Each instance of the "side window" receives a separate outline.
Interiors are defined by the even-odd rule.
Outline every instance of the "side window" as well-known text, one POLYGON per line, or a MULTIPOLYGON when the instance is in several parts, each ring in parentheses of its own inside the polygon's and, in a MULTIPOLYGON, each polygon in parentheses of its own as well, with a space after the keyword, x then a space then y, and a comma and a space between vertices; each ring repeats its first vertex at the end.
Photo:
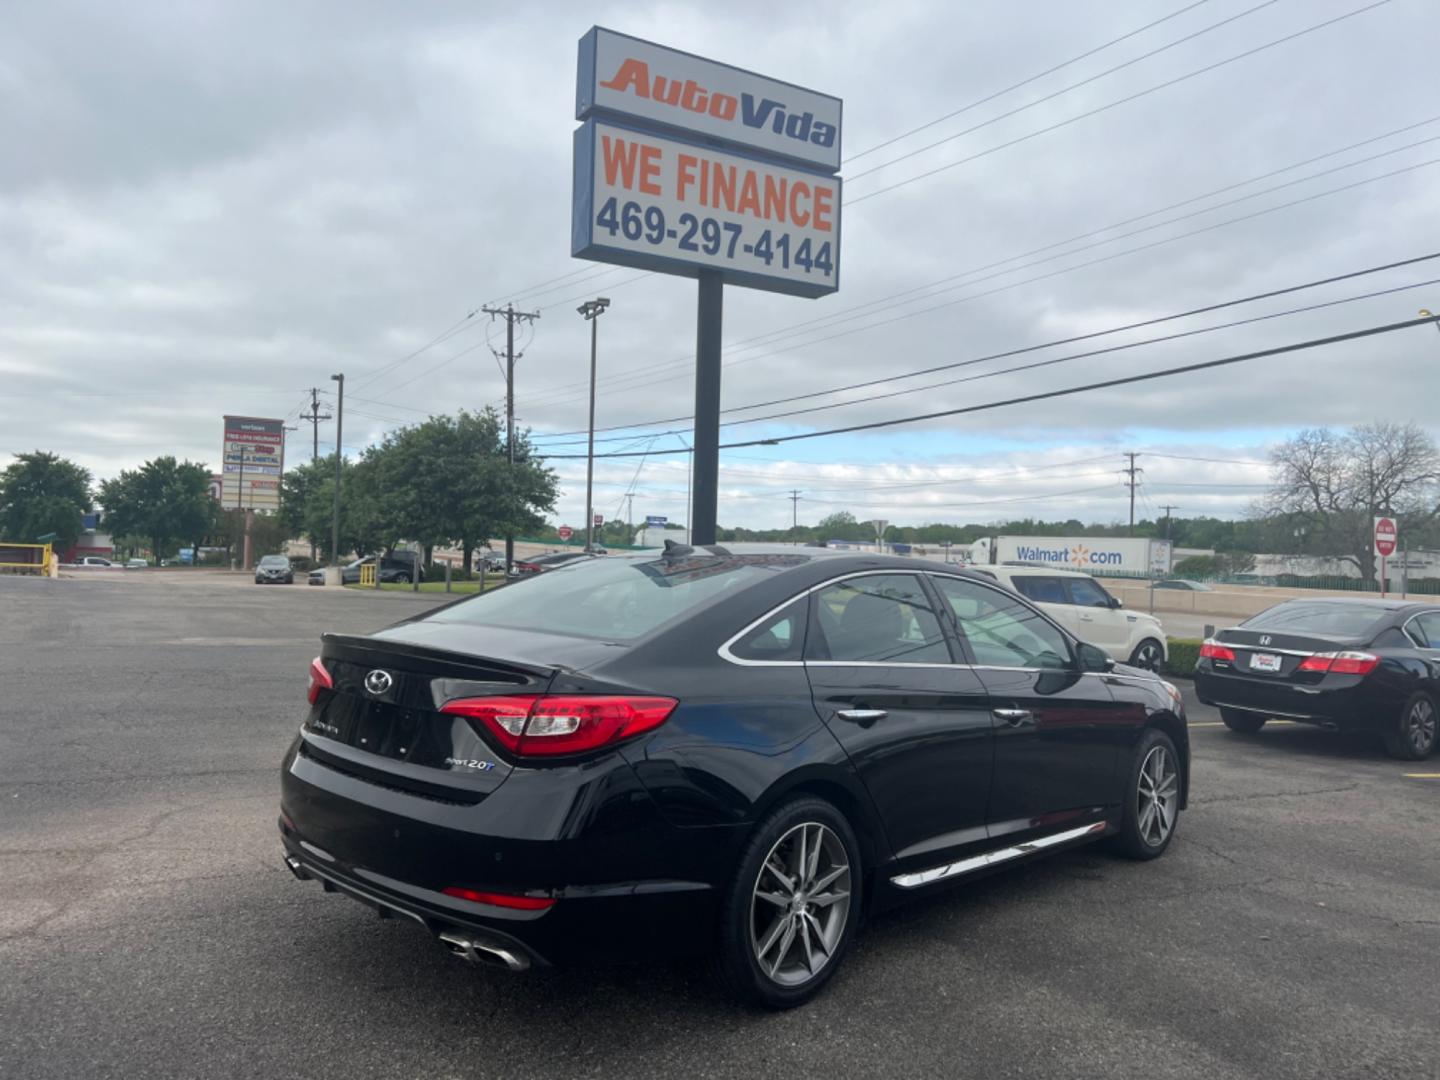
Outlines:
POLYGON ((806 659, 879 663, 949 663, 951 656, 938 619, 917 577, 908 574, 861 576, 842 580, 815 592, 814 623, 806 647, 806 659))
POLYGON ((1431 612, 1420 615, 1411 622, 1409 626, 1410 634, 1422 648, 1435 649, 1440 649, 1440 612, 1431 612))
POLYGON ((1070 602, 1066 594, 1061 580, 1057 578, 1025 575, 1014 575, 1011 580, 1017 592, 1035 602, 1043 603, 1066 604, 1070 602))
POLYGON ((798 661, 802 659, 808 597, 801 597, 733 643, 728 651, 737 659, 756 661, 798 661))
POLYGON ((1060 631, 1024 603, 985 586, 952 578, 934 577, 934 581, 951 608, 976 664, 984 666, 1064 669, 1070 665, 1071 653, 1069 642, 1060 631))
POLYGON ((1069 589, 1072 603, 1079 606, 1109 608, 1110 604, 1110 598, 1108 593, 1091 579, 1087 578, 1072 578, 1065 581, 1069 589))

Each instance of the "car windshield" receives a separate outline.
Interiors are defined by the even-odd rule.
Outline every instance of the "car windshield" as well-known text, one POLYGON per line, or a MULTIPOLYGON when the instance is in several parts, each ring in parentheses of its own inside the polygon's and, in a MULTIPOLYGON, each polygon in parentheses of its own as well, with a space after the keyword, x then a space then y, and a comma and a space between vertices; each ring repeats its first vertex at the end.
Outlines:
POLYGON ((1391 612, 1383 606, 1366 604, 1332 604, 1295 602, 1282 604, 1253 617, 1242 624, 1244 629, 1262 629, 1290 633, 1349 639, 1367 638, 1391 612))
POLYGON ((263 557, 260 562, 260 566, 269 568, 274 567, 283 567, 288 566, 288 558, 283 556, 277 556, 273 555, 263 557))
POLYGON ((805 555, 700 555, 688 557, 582 559, 442 610, 428 618, 438 621, 485 625, 615 641, 634 641, 676 617, 702 609, 718 599, 784 569, 809 561, 805 555))

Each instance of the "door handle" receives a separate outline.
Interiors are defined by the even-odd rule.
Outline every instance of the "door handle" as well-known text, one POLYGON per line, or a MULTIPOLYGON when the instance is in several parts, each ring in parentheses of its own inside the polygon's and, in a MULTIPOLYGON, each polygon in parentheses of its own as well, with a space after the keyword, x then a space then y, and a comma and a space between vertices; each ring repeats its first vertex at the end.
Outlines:
POLYGON ((1015 708, 998 708, 991 711, 994 718, 1001 720, 1011 726, 1020 726, 1034 723, 1032 711, 1015 708))
POLYGON ((1084 614, 1082 613, 1079 617, 1080 621, 1090 622, 1094 622, 1094 617, 1089 614, 1084 614))
POLYGON ((886 718, 888 714, 886 710, 874 709, 853 708, 837 710, 837 717, 849 721, 857 723, 864 727, 868 727, 877 721, 886 718))

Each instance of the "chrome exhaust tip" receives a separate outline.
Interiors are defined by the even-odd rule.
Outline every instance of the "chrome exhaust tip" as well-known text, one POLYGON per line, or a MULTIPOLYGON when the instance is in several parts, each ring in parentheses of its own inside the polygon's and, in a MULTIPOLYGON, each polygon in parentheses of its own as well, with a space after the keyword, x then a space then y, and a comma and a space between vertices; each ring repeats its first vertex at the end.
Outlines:
POLYGON ((495 967, 503 967, 513 972, 526 971, 530 966, 529 958, 518 954, 503 946, 472 936, 454 932, 443 932, 438 936, 441 943, 455 955, 465 961, 495 967))
POLYGON ((304 881, 311 880, 310 874, 306 871, 302 863, 294 856, 286 855, 284 861, 287 868, 297 880, 304 881))

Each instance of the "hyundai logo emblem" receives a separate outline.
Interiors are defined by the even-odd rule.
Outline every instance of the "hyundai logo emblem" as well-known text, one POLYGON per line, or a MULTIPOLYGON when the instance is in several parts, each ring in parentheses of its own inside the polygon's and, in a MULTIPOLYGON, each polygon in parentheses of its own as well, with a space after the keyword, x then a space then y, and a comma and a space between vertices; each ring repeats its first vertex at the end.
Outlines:
POLYGON ((369 672, 366 676, 364 682, 365 689, 370 693, 377 696, 382 695, 389 691, 393 683, 393 677, 386 671, 377 669, 369 672))
POLYGON ((1267 646, 1271 644, 1272 638, 1270 635, 1262 635, 1259 639, 1259 644, 1263 646, 1267 646))

